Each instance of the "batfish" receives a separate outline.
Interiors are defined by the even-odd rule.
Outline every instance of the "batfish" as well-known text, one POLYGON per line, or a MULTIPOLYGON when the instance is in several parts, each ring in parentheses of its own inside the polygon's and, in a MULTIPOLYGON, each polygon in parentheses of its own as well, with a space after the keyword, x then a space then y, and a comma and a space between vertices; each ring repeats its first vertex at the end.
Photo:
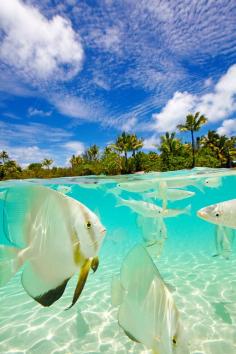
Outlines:
POLYGON ((189 350, 186 341, 183 327, 180 319, 180 315, 176 306, 172 295, 163 280, 159 272, 145 248, 140 245, 136 245, 128 254, 125 258, 122 265, 120 275, 113 278, 111 293, 111 299, 113 306, 119 306, 118 313, 118 323, 128 337, 133 341, 144 344, 149 349, 151 349, 153 354, 189 354, 189 350))
POLYGON ((4 192, 3 205, 3 213, 4 233, 12 247, 1 245, 0 250, 0 286, 5 285, 12 276, 24 265, 21 281, 25 290, 31 297, 44 306, 50 306, 61 297, 69 280, 75 273, 79 273, 78 281, 70 308, 74 305, 81 294, 90 270, 96 271, 98 264, 98 259, 97 255, 106 231, 96 215, 83 204, 57 191, 38 185, 24 184, 11 187, 4 192))

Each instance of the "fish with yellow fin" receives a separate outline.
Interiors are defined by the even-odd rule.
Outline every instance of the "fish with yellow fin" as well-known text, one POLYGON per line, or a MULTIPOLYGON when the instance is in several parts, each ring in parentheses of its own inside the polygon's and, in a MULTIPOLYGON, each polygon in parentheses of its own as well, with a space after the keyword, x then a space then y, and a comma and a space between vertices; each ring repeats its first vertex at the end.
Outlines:
POLYGON ((4 286, 24 264, 21 280, 24 289, 31 297, 44 306, 50 306, 62 296, 68 282, 74 274, 79 273, 79 277, 70 308, 74 305, 82 292, 90 270, 96 271, 98 264, 98 252, 103 241, 106 230, 96 215, 82 203, 54 190, 42 186, 22 183, 12 187, 3 192, 2 201, 2 209, 4 233, 9 245, 0 245, 0 286, 4 286))

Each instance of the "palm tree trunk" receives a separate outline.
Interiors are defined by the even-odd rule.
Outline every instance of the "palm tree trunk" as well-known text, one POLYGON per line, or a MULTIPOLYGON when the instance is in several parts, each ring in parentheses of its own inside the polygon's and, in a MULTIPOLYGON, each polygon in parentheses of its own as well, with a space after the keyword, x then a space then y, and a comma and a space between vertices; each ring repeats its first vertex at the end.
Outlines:
POLYGON ((125 159, 125 169, 127 173, 128 171, 128 164, 127 151, 124 151, 125 159))
POLYGON ((196 167, 195 166, 195 147, 194 134, 192 129, 191 131, 192 146, 192 168, 196 167))

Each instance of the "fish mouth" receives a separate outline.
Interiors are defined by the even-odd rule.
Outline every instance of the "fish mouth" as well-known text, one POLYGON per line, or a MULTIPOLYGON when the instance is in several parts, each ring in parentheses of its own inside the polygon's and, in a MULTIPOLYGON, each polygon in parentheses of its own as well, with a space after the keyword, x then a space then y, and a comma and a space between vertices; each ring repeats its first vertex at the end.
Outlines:
POLYGON ((101 230, 101 234, 104 235, 105 235, 105 234, 107 230, 105 228, 101 230))
POLYGON ((202 210, 199 210, 197 213, 197 214, 200 218, 204 218, 205 219, 207 214, 205 214, 207 213, 202 210))

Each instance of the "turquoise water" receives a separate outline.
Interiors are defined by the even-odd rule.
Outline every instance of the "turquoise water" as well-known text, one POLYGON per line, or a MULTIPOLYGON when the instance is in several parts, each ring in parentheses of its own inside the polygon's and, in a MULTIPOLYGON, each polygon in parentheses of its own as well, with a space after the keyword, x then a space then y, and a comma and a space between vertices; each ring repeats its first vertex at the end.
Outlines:
MULTIPOLYGON (((107 231, 105 238, 99 253, 100 264, 96 273, 90 274, 78 302, 68 311, 63 310, 70 305, 76 283, 76 275, 69 283, 63 296, 50 307, 44 308, 27 295, 22 286, 20 280, 22 269, 4 286, 0 288, 0 353, 91 353, 153 353, 145 345, 132 341, 124 332, 118 323, 117 316, 118 308, 111 305, 111 283, 113 276, 119 274, 121 266, 128 252, 137 244, 142 244, 145 248, 145 236, 137 221, 137 214, 126 206, 116 207, 119 197, 107 192, 121 182, 151 180, 156 179, 160 181, 183 180, 198 181, 197 186, 188 186, 183 188, 196 194, 191 198, 168 202, 168 208, 177 208, 182 209, 191 203, 191 213, 165 219, 167 237, 164 241, 162 251, 158 252, 158 244, 147 248, 164 281, 173 287, 172 296, 180 313, 189 353, 200 354, 236 354, 236 256, 236 245, 232 243, 232 247, 229 257, 220 256, 212 257, 215 253, 215 226, 197 217, 196 212, 202 207, 223 201, 236 198, 236 177, 233 171, 221 170, 197 169, 193 171, 184 171, 113 177, 90 177, 66 178, 51 180, 30 180, 27 184, 42 185, 56 190, 59 185, 70 187, 67 195, 79 201, 98 214, 107 231), (209 188, 203 184, 206 178, 219 178, 219 185, 209 188), (94 188, 87 188, 89 182, 94 188)), ((143 193, 122 191, 121 198, 128 200, 143 200, 143 193)), ((1 244, 9 244, 3 225, 3 213, 4 203, 1 199, 1 244)), ((10 181, 1 183, 1 191, 26 182, 10 181)), ((183 354, 177 347, 173 353, 183 354)), ((153 202, 161 207, 161 201, 157 200, 153 202)), ((151 228, 153 219, 149 219, 151 228)))

